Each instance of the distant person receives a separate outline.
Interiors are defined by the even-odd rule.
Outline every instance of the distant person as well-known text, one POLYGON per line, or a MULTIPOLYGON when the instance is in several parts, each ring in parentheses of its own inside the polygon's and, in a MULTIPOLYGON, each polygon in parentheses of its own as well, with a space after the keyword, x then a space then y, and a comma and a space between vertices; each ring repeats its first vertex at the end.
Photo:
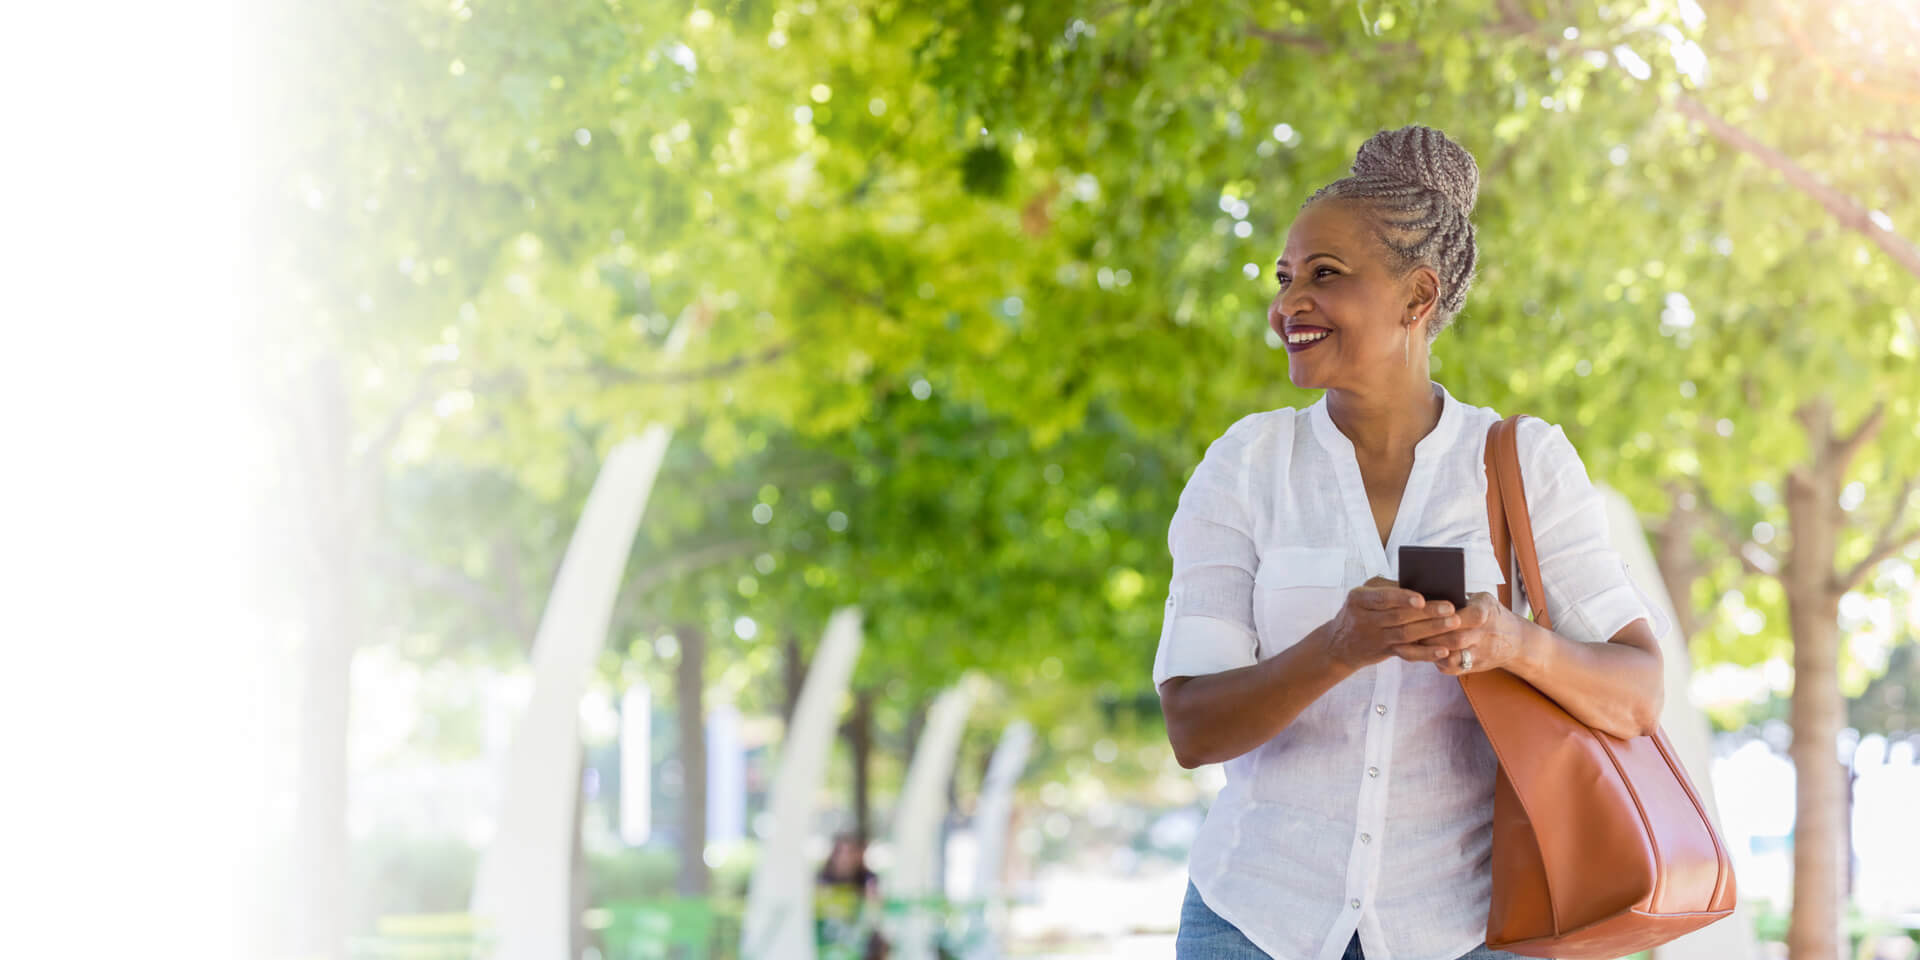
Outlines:
POLYGON ((1487 429, 1502 416, 1488 407, 1463 404, 1430 378, 1429 346, 1462 310, 1478 259, 1471 219, 1480 173, 1470 153, 1438 130, 1414 126, 1378 133, 1360 147, 1349 176, 1319 189, 1298 211, 1278 260, 1268 324, 1285 345, 1291 383, 1325 392, 1307 409, 1282 408, 1242 418, 1213 443, 1187 483, 1170 527, 1173 579, 1153 671, 1173 749, 1183 768, 1223 762, 1227 781, 1195 838, 1175 951, 1182 960, 1485 960, 1513 955, 1486 948, 1496 759, 1456 676, 1504 669, 1534 685, 1587 725, 1626 738, 1654 730, 1663 697, 1658 626, 1607 537, 1606 514, 1578 454, 1558 425, 1524 419, 1517 437, 1532 525, 1555 628, 1547 631, 1498 603, 1502 575, 1490 542, 1483 457, 1487 429), (1400 545, 1462 546, 1470 604, 1458 610, 1398 586, 1400 545))
POLYGON ((864 842, 854 833, 841 833, 836 836, 828 859, 818 875, 815 897, 817 943, 824 960, 836 958, 858 958, 862 960, 884 960, 890 949, 878 927, 883 912, 877 877, 864 863, 864 842))

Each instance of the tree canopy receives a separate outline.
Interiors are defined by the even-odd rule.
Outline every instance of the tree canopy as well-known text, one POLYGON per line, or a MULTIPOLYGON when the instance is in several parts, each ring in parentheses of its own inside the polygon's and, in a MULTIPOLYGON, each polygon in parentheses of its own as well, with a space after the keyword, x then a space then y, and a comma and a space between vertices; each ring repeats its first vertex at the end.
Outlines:
MULTIPOLYGON (((979 666, 1023 689, 1051 658, 1087 692, 1144 688, 1165 577, 1164 522, 1202 447, 1245 412, 1303 402, 1263 321, 1274 258, 1296 207, 1376 130, 1415 121, 1445 129, 1479 157, 1481 269, 1464 314, 1435 347, 1435 375, 1465 399, 1564 423, 1595 474, 1656 515, 1679 484, 1720 505, 1741 545, 1786 526, 1775 481, 1805 450, 1801 432, 1781 429, 1812 396, 1830 396, 1842 424, 1882 402, 1888 424, 1857 463, 1858 509, 1891 515, 1920 466, 1920 325, 1912 225, 1920 220, 1911 116, 1920 31, 1892 6, 1793 11, 1766 5, 1467 3, 1090 4, 741 2, 716 4, 459 0, 445 4, 348 3, 289 12, 287 113, 276 148, 280 342, 289 369, 324 355, 342 364, 361 446, 378 451, 389 503, 381 522, 416 590, 491 596, 488 624, 519 633, 546 584, 602 451, 650 422, 680 427, 634 565, 660 574, 624 606, 630 628, 690 616, 718 630, 739 616, 810 634, 834 603, 868 608, 874 671, 901 667, 928 690, 979 666), (679 324, 689 331, 682 354, 665 348, 679 324)), ((1785 641, 1784 618, 1740 616, 1782 601, 1725 549, 1696 602, 1747 589, 1710 627, 1705 657, 1759 660, 1785 641)), ((1860 524, 1838 548, 1842 562, 1868 556, 1877 524, 1860 524)))

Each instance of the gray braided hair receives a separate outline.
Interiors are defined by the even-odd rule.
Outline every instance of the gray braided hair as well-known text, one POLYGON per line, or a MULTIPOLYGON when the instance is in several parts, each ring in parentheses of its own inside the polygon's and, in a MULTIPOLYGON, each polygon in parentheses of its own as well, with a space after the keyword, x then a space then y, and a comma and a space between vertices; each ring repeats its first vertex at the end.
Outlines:
POLYGON ((1479 173, 1475 160, 1467 150, 1439 130, 1413 125, 1374 134, 1359 148, 1349 176, 1320 188, 1301 207, 1326 197, 1360 201, 1372 209, 1378 236, 1394 260, 1394 268, 1403 271, 1425 264, 1439 275, 1438 307, 1429 320, 1428 343, 1449 324, 1462 307, 1473 280, 1477 256, 1475 229, 1468 217, 1477 199, 1479 173))

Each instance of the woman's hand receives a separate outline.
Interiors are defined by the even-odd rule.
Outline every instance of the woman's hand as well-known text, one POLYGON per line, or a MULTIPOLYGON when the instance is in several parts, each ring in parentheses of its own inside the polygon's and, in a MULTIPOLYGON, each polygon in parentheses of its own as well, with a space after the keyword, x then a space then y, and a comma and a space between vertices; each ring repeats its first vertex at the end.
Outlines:
MULTIPOLYGON (((1462 622, 1449 602, 1428 603, 1421 594, 1401 587, 1394 581, 1376 577, 1350 591, 1343 607, 1331 622, 1327 652, 1338 662, 1354 670, 1397 655, 1416 660, 1407 651, 1418 653, 1421 642, 1458 628, 1462 622)), ((1424 659, 1433 660, 1435 653, 1426 650, 1424 659)))
POLYGON ((1485 591, 1470 594, 1469 605, 1457 616, 1457 626, 1424 638, 1399 653, 1408 660, 1435 662, 1442 673, 1457 675, 1504 668, 1521 656, 1526 622, 1510 609, 1500 604, 1496 596, 1485 591))

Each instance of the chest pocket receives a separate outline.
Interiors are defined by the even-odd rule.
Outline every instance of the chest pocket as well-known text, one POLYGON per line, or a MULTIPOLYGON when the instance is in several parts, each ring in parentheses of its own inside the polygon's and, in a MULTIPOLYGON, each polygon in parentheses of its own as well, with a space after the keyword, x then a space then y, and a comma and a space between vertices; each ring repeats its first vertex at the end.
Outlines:
POLYGON ((1345 586, 1346 551, 1341 548, 1284 547, 1262 550, 1255 580, 1255 613, 1260 659, 1264 660, 1293 645, 1337 614, 1348 592, 1345 586))

